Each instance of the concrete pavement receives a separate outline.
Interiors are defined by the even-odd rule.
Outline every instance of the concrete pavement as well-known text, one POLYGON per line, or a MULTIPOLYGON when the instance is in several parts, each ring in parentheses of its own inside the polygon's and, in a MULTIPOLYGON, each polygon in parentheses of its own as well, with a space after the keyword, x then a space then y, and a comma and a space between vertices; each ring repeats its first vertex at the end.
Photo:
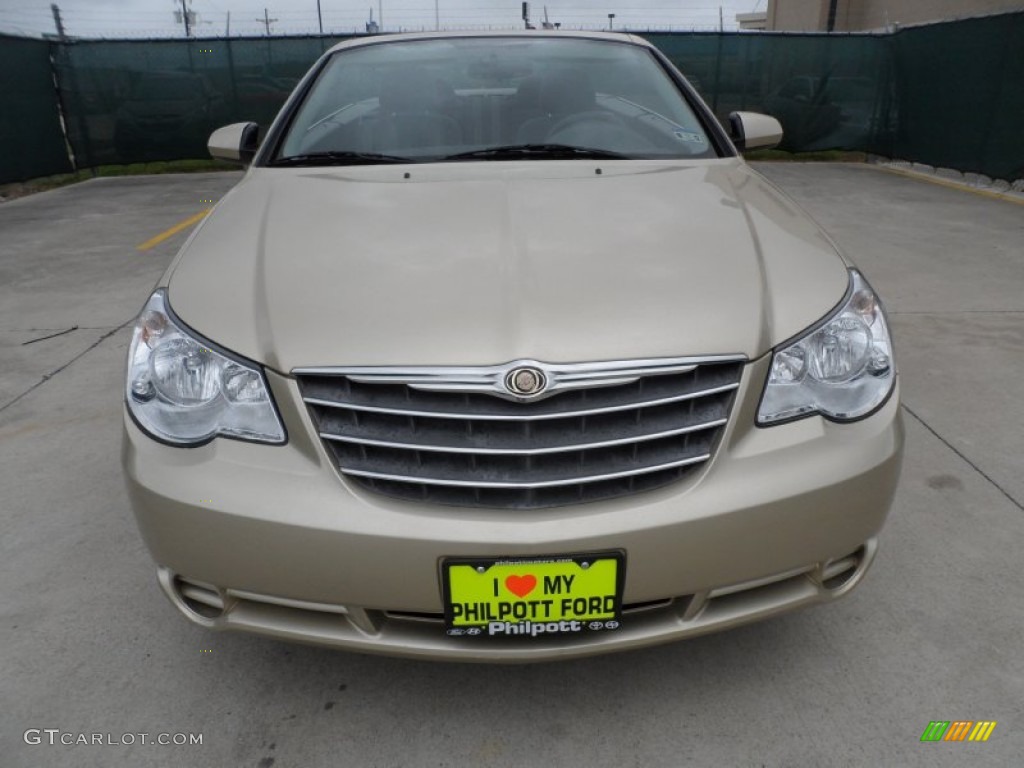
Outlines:
POLYGON ((648 650, 560 664, 509 668, 432 664, 355 655, 232 634, 212 634, 184 622, 162 597, 127 504, 117 461, 128 324, 186 233, 143 253, 134 247, 208 205, 236 182, 236 173, 98 180, 0 205, 0 758, 4 768, 159 766, 530 766, 1005 766, 1018 764, 1024 749, 1024 558, 1024 465, 1021 458, 1024 410, 1024 208, 860 166, 767 164, 758 167, 817 217, 887 299, 895 334, 907 416, 908 440, 903 479, 875 566, 863 585, 845 600, 754 626, 648 650), (998 720, 985 744, 919 742, 930 720, 998 720), (27 729, 110 735, 125 744, 25 744, 27 729), (202 745, 143 746, 139 734, 202 734, 202 745), (26 341, 76 326, 80 330, 24 346, 26 341))

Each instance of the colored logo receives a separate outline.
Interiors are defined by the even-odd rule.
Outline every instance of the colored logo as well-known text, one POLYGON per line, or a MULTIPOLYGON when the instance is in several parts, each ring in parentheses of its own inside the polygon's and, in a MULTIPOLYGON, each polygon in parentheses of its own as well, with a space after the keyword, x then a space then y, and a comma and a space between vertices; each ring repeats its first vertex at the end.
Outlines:
POLYGON ((922 742, 959 741, 983 742, 988 740, 997 724, 997 721, 930 721, 920 739, 922 742))

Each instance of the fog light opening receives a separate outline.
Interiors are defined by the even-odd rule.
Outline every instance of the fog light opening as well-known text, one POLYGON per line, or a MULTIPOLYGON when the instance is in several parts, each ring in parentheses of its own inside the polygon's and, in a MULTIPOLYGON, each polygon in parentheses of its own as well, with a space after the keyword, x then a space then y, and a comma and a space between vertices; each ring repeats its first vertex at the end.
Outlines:
POLYGON ((837 592, 855 580, 863 570, 862 566, 865 562, 866 548, 862 546, 852 553, 843 557, 830 560, 823 564, 820 570, 819 581, 824 588, 832 592, 837 592))
POLYGON ((180 608, 195 622, 205 625, 210 625, 224 614, 225 601, 221 592, 216 587, 175 576, 172 583, 172 589, 180 608))

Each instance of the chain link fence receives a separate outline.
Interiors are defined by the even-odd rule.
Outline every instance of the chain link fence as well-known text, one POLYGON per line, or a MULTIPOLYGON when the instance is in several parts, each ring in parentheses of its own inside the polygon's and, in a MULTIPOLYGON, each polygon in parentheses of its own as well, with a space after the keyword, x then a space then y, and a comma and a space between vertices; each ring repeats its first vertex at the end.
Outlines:
MULTIPOLYGON (((1024 175, 1024 11, 910 28, 890 34, 656 33, 644 34, 688 76, 721 120, 736 109, 769 113, 781 120, 786 134, 781 148, 796 152, 832 149, 860 151, 1012 180, 1024 175)), ((65 116, 67 141, 79 166, 204 157, 207 135, 219 125, 248 119, 267 126, 299 78, 322 52, 343 38, 268 38, 47 42, 4 37, 0 46, 0 139, 0 181, 19 180, 69 168, 54 90, 56 79, 65 116)))

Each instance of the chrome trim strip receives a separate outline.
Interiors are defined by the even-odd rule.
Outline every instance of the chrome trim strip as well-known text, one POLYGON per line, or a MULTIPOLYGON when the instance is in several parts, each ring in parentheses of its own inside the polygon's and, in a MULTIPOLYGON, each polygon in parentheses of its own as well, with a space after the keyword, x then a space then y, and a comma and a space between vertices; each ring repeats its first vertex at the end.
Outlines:
POLYGON ((344 376, 356 382, 378 384, 399 384, 426 391, 484 393, 519 401, 533 401, 563 390, 626 384, 645 376, 686 373, 701 365, 717 363, 746 362, 746 355, 720 355, 704 357, 659 358, 622 361, 564 364, 549 364, 529 359, 523 359, 492 366, 386 367, 374 366, 352 367, 309 367, 292 369, 292 375, 344 376), (535 395, 522 396, 510 394, 504 385, 506 374, 520 367, 538 368, 547 377, 547 386, 535 395))
POLYGON ((338 614, 349 614, 349 609, 343 605, 328 604, 266 595, 257 593, 229 588, 226 591, 228 595, 245 600, 296 609, 338 614))
POLYGON ((426 485, 457 487, 502 489, 523 489, 556 487, 591 483, 651 473, 662 470, 675 468, 703 462, 710 458, 710 452, 701 455, 677 461, 620 472, 578 477, 560 480, 537 482, 503 482, 464 480, 446 480, 437 478, 387 474, 363 470, 341 469, 344 474, 354 476, 383 480, 426 485))
POLYGON ((805 567, 801 567, 784 572, 761 578, 712 589, 708 592, 708 599, 712 600, 729 595, 758 588, 810 573, 812 569, 805 567))
POLYGON ((732 383, 690 393, 652 400, 634 402, 607 407, 564 411, 542 414, 484 414, 468 412, 430 411, 389 408, 324 400, 319 398, 302 398, 306 403, 321 406, 402 416, 491 421, 534 421, 578 417, 664 405, 693 399, 738 389, 739 381, 732 383))
POLYGON ((338 435, 321 432, 320 437, 327 440, 357 444, 417 451, 486 455, 541 455, 602 448, 637 443, 686 434, 725 425, 728 419, 723 418, 708 422, 665 431, 596 442, 530 449, 501 448, 449 447, 432 444, 403 443, 342 435, 338 435))
POLYGON ((180 591, 183 597, 190 599, 212 608, 220 610, 224 610, 224 603, 220 591, 215 588, 207 588, 191 582, 179 579, 180 591))
POLYGON ((824 582, 855 569, 859 562, 857 557, 851 555, 835 561, 827 563, 821 568, 820 575, 820 580, 824 582))

